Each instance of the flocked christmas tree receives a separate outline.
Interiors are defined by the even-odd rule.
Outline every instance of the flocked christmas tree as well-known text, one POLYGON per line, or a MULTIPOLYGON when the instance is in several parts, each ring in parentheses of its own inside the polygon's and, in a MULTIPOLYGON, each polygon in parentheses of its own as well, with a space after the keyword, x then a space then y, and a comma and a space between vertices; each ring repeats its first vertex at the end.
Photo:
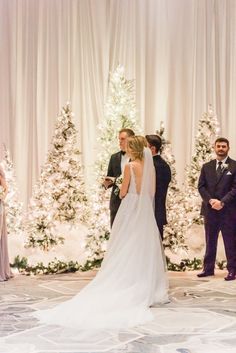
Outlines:
POLYGON ((19 200, 19 195, 16 180, 14 168, 12 161, 10 157, 10 154, 5 145, 4 146, 4 158, 1 163, 2 166, 5 173, 6 180, 8 187, 8 192, 5 201, 6 218, 8 234, 20 234, 22 231, 22 224, 23 204, 19 200))
POLYGON ((51 148, 49 151, 39 179, 33 190, 33 195, 30 204, 26 224, 26 228, 28 235, 27 247, 39 247, 45 250, 49 250, 53 246, 63 242, 63 234, 58 234, 58 226, 62 223, 73 224, 79 222, 86 222, 88 217, 87 198, 85 192, 82 168, 79 161, 80 153, 77 147, 77 131, 73 119, 73 114, 68 103, 62 109, 61 115, 57 119, 54 135, 52 139, 51 148))
POLYGON ((88 254, 91 264, 99 264, 103 258, 106 247, 106 240, 109 238, 110 230, 109 201, 111 189, 105 191, 101 184, 106 174, 109 161, 111 154, 117 152, 119 148, 117 142, 118 132, 123 128, 128 128, 133 129, 135 133, 141 133, 136 118, 136 109, 135 98, 134 81, 126 78, 124 74, 124 68, 120 65, 110 74, 107 101, 104 108, 104 120, 98 127, 98 144, 100 151, 98 154, 95 168, 96 180, 95 187, 92 191, 91 195, 92 199, 91 205, 92 211, 92 218, 90 222, 90 226, 87 245, 88 254))
POLYGON ((199 121, 198 129, 195 140, 195 151, 192 157, 191 163, 186 169, 185 194, 186 201, 185 205, 188 218, 192 223, 201 224, 200 211, 201 199, 197 187, 200 172, 202 165, 210 160, 214 157, 214 149, 213 147, 215 139, 217 138, 220 130, 218 121, 213 109, 211 105, 208 106, 208 111, 203 113, 199 121))
POLYGON ((163 243, 164 247, 169 249, 174 252, 178 252, 179 249, 186 249, 185 240, 185 235, 187 230, 189 226, 188 220, 186 216, 185 209, 185 196, 178 186, 176 175, 175 159, 172 151, 172 147, 170 142, 164 138, 164 126, 161 122, 160 130, 156 133, 162 138, 162 148, 161 155, 166 161, 169 165, 171 169, 171 181, 168 190, 167 198, 166 203, 168 224, 164 228, 164 238, 163 243))

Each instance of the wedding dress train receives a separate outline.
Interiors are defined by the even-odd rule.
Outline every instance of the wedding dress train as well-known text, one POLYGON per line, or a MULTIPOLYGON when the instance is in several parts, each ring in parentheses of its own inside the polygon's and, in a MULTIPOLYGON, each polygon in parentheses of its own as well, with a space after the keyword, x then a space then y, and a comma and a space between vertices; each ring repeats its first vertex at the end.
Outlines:
POLYGON ((51 309, 33 313, 42 323, 53 324, 80 329, 120 329, 136 326, 154 318, 149 307, 154 304, 168 301, 168 284, 163 250, 159 232, 155 220, 153 208, 154 184, 153 179, 155 175, 151 153, 145 147, 144 160, 144 165, 141 191, 139 195, 136 190, 135 177, 131 167, 131 179, 128 193, 122 201, 113 225, 107 251, 101 267, 95 278, 73 298, 51 309))

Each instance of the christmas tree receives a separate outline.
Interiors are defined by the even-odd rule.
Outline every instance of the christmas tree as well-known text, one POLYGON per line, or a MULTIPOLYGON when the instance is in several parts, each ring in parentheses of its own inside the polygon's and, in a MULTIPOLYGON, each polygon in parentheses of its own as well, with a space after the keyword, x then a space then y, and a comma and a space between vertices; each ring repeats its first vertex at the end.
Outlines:
POLYGON ((33 190, 33 195, 30 203, 26 225, 26 229, 28 234, 28 241, 26 246, 31 247, 39 247, 44 250, 48 250, 53 246, 63 242, 63 234, 58 234, 58 225, 63 223, 74 224, 87 221, 89 212, 87 205, 87 198, 85 192, 82 168, 79 162, 79 157, 80 153, 77 147, 77 131, 73 119, 73 114, 68 103, 62 109, 61 115, 57 119, 54 135, 52 139, 51 148, 47 155, 46 161, 42 169, 39 180, 33 190))
POLYGON ((10 154, 5 145, 4 146, 4 158, 1 163, 2 166, 5 173, 6 180, 8 188, 8 192, 5 201, 6 218, 7 226, 7 230, 9 234, 19 234, 22 230, 22 222, 23 204, 19 201, 19 197, 14 168, 12 161, 10 157, 10 154))
POLYGON ((211 105, 208 106, 208 111, 203 113, 199 121, 198 129, 195 140, 195 151, 192 157, 191 163, 186 169, 185 194, 186 201, 185 205, 188 216, 192 223, 201 224, 200 211, 201 200, 200 196, 198 192, 198 181, 200 173, 201 168, 203 164, 211 160, 214 156, 214 148, 213 148, 215 139, 218 137, 219 131, 219 124, 216 116, 211 105))
POLYGON ((185 211, 185 196, 178 186, 176 175, 175 160, 174 156, 172 152, 172 147, 170 142, 164 138, 164 126, 162 121, 161 123, 160 130, 156 132, 162 140, 162 147, 161 154, 166 161, 169 165, 171 169, 171 181, 168 190, 166 205, 167 209, 167 216, 168 224, 164 228, 164 238, 163 243, 164 247, 172 251, 176 252, 180 249, 185 249, 186 247, 184 239, 186 231, 189 227, 189 223, 185 211))
POLYGON ((104 252, 106 248, 106 241, 109 237, 110 231, 109 201, 111 189, 105 191, 101 184, 106 176, 110 155, 118 151, 117 137, 119 131, 123 128, 129 128, 133 130, 137 133, 141 131, 137 123, 136 116, 137 114, 135 100, 134 81, 126 79, 123 67, 119 65, 110 75, 107 101, 104 110, 104 121, 98 127, 98 144, 100 151, 97 158, 97 162, 95 166, 95 176, 96 182, 91 196, 92 200, 91 205, 93 217, 90 222, 87 245, 88 255, 91 263, 100 263, 103 258, 104 252))

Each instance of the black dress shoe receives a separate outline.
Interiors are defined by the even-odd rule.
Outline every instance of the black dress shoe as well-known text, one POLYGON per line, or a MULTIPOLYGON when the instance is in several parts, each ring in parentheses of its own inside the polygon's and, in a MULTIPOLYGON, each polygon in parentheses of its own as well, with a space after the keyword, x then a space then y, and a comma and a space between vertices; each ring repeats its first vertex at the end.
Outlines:
POLYGON ((200 278, 203 277, 214 276, 214 272, 201 271, 203 272, 200 273, 196 275, 200 278))
POLYGON ((236 278, 236 272, 234 271, 230 271, 226 277, 224 279, 227 281, 235 280, 236 278))

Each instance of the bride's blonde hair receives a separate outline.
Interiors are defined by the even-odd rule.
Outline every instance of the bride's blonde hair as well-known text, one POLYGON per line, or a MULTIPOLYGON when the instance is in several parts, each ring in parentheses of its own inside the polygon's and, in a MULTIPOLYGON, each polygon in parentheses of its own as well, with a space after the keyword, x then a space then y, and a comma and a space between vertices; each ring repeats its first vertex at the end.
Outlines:
POLYGON ((143 155, 144 147, 147 147, 147 142, 144 136, 132 136, 127 139, 127 149, 134 159, 138 159, 141 160, 143 159, 143 155))

